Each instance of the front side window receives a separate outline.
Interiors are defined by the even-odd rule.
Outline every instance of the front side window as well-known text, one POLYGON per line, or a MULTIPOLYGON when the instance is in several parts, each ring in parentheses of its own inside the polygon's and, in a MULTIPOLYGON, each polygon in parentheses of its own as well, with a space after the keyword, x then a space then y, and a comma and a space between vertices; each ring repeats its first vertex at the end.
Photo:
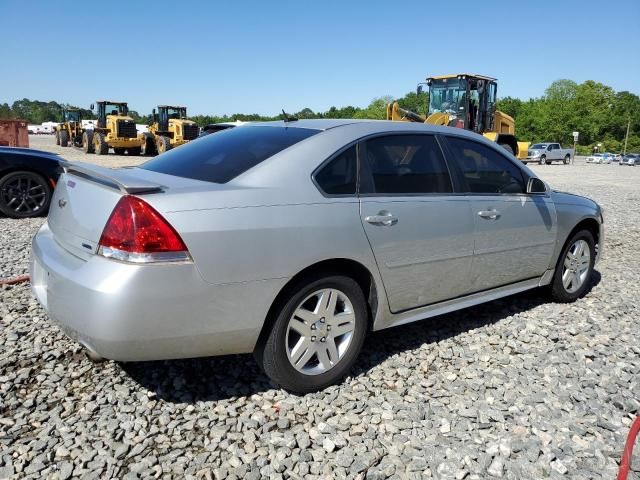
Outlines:
POLYGON ((492 148, 474 141, 455 137, 447 137, 447 142, 455 160, 462 173, 464 181, 463 188, 469 193, 492 194, 510 193, 517 194, 526 192, 524 178, 520 169, 504 156, 492 148))
POLYGON ((318 185, 323 192, 330 195, 347 195, 356 193, 357 171, 357 160, 356 147, 354 145, 338 155, 316 173, 314 177, 318 185))
POLYGON ((434 136, 428 135, 395 135, 375 138, 366 142, 366 160, 373 182, 373 192, 366 193, 401 194, 442 193, 452 193, 452 185, 448 169, 439 146, 434 136))

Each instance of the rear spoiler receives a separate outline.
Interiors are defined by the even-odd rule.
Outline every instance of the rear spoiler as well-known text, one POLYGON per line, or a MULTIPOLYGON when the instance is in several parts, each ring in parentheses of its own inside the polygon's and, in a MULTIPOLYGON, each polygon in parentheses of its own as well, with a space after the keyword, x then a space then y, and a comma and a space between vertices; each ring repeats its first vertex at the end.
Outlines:
POLYGON ((166 188, 161 185, 138 178, 124 169, 112 169, 87 163, 74 163, 64 160, 60 164, 65 173, 69 173, 106 186, 117 189, 126 194, 144 194, 161 192, 166 188))

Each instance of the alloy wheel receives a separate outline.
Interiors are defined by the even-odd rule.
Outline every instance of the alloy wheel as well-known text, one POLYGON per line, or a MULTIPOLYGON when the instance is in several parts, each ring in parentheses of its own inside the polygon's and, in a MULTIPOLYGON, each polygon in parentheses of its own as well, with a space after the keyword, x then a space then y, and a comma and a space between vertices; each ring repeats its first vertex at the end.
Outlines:
POLYGON ((573 293, 580 289, 586 280, 589 272, 591 257, 591 253, 589 245, 585 240, 580 239, 573 243, 567 252, 563 265, 562 278, 562 282, 565 289, 568 293, 573 293))
POLYGON ((318 375, 326 372, 332 368, 343 358, 351 343, 356 325, 354 309, 351 301, 342 291, 331 288, 324 288, 309 295, 300 303, 289 320, 286 333, 286 352, 290 363, 298 371, 307 375, 318 375))
POLYGON ((2 186, 0 193, 2 201, 7 208, 18 214, 35 213, 42 209, 47 201, 47 193, 46 186, 39 181, 35 179, 30 175, 18 175, 13 178, 2 186))

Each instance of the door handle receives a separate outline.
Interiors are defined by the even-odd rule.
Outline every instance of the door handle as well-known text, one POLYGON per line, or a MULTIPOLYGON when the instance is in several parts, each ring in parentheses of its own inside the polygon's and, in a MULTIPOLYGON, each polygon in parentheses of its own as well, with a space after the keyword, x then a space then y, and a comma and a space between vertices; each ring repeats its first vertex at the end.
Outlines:
POLYGON ((375 215, 365 217, 365 221, 373 225, 384 226, 390 226, 395 225, 399 220, 389 212, 384 210, 375 215))
POLYGON ((494 209, 488 209, 490 210, 483 211, 479 211, 478 214, 482 218, 495 220, 499 218, 502 214, 500 212, 494 209))

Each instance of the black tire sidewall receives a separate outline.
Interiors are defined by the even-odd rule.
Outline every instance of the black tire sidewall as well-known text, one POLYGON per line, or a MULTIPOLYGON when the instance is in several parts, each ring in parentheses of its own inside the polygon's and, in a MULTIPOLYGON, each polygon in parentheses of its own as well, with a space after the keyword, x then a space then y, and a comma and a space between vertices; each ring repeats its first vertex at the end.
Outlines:
POLYGON ((360 287, 353 279, 340 275, 329 275, 318 278, 310 278, 290 289, 289 297, 276 313, 277 317, 262 352, 262 367, 270 378, 288 390, 300 393, 306 393, 319 390, 336 382, 348 374, 359 354, 368 328, 368 309, 364 295, 360 287), (305 375, 297 371, 289 361, 286 351, 286 336, 289 320, 302 300, 313 292, 324 288, 333 288, 341 291, 348 297, 352 304, 354 310, 356 327, 348 350, 338 364, 327 372, 317 375, 305 375))
POLYGON ((37 217, 47 213, 49 208, 52 195, 52 190, 46 179, 37 173, 26 171, 17 171, 8 174, 1 178, 0 179, 0 191, 5 183, 9 181, 12 178, 18 176, 29 176, 41 183, 45 189, 46 195, 45 201, 42 207, 36 213, 30 213, 20 214, 12 210, 7 206, 4 203, 0 196, 0 212, 10 218, 22 218, 37 217))
POLYGON ((595 241, 593 235, 587 230, 582 230, 575 233, 566 243, 563 248, 557 263, 551 286, 553 299, 560 302, 573 302, 582 296, 589 287, 590 281, 592 276, 596 258, 595 241), (570 293, 566 291, 562 282, 562 274, 564 263, 568 250, 574 243, 581 239, 585 240, 590 248, 590 262, 588 274, 584 283, 576 292, 570 293))

